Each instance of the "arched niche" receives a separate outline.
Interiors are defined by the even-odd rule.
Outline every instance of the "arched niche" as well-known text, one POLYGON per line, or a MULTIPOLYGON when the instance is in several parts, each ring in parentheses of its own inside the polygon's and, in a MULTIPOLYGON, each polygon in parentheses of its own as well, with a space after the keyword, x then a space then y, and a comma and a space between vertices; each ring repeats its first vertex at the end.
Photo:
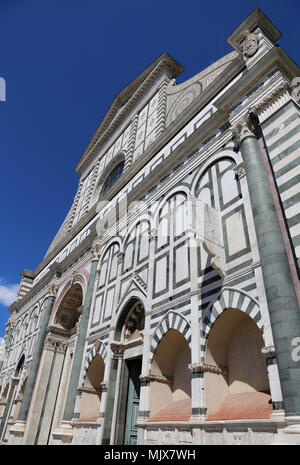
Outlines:
POLYGON ((209 333, 206 346, 205 359, 205 372, 204 376, 207 413, 207 420, 227 420, 268 418, 272 412, 272 407, 269 383, 265 358, 261 352, 264 343, 261 331, 249 315, 240 310, 228 308, 216 320, 209 333))
POLYGON ((75 328, 80 316, 82 308, 83 295, 82 288, 80 284, 73 284, 70 288, 66 293, 62 299, 56 313, 54 321, 54 326, 59 329, 63 332, 70 333, 75 328))
POLYGON ((144 322, 145 312, 143 303, 137 298, 132 297, 127 303, 123 309, 117 322, 115 333, 115 341, 126 343, 133 340, 140 336, 144 328, 144 322))
POLYGON ((169 329, 159 342, 153 357, 150 378, 150 421, 188 421, 191 415, 191 378, 188 366, 191 362, 191 350, 185 337, 178 331, 174 329, 169 329))
POLYGON ((99 418, 100 408, 102 389, 102 382, 103 382, 105 366, 103 358, 98 353, 92 360, 87 370, 82 387, 80 389, 81 393, 82 391, 80 406, 80 414, 79 421, 84 422, 94 422, 99 418))
POLYGON ((1 396, 0 407, 0 419, 2 416, 5 408, 8 392, 9 388, 9 384, 7 384, 4 389, 1 396))
POLYGON ((16 421, 18 417, 22 402, 25 389, 27 380, 27 378, 23 380, 22 385, 20 389, 19 394, 15 401, 15 407, 13 415, 13 421, 16 421))

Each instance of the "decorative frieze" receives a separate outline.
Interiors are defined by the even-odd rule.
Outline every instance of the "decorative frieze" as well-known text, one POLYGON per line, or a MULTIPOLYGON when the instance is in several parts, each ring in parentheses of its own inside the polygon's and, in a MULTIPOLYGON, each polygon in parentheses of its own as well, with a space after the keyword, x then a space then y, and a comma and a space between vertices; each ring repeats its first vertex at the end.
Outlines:
POLYGON ((132 275, 132 279, 135 280, 138 285, 146 292, 147 292, 147 286, 143 280, 141 278, 136 272, 133 272, 132 275))
POLYGON ((68 346, 68 342, 67 340, 63 340, 52 336, 47 336, 47 338, 45 340, 44 346, 44 350, 52 351, 56 351, 63 354, 66 352, 68 346))
POLYGON ((290 100, 291 96, 290 94, 292 87, 291 83, 285 79, 281 79, 278 85, 274 86, 272 90, 267 93, 258 103, 253 105, 250 110, 253 113, 258 116, 260 123, 264 122, 265 120, 281 107, 290 100))

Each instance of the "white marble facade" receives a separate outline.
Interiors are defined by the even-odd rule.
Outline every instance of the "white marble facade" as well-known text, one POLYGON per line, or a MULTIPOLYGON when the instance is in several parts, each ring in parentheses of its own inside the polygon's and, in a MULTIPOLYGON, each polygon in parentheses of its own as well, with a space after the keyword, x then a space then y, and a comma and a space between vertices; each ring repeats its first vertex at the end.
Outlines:
POLYGON ((273 59, 279 31, 257 8, 228 39, 235 50, 179 86, 175 80, 184 68, 172 58, 164 53, 120 93, 113 103, 76 167, 81 179, 72 207, 40 265, 33 272, 24 270, 18 299, 11 307, 5 338, 4 356, 0 358, 0 441, 11 444, 269 444, 288 442, 290 436, 283 433, 287 427, 281 383, 274 350, 274 340, 247 180, 240 148, 233 130, 248 113, 253 111, 260 121, 283 214, 292 258, 291 271, 294 280, 299 272, 300 249, 299 216, 299 102, 295 99, 291 84, 297 70, 286 55, 273 59), (256 394, 260 407, 255 410, 232 407, 232 415, 226 418, 226 408, 239 398, 243 395, 246 403, 256 394), (246 30, 250 27, 255 36, 248 48, 240 46, 249 39, 246 30), (132 373, 137 373, 139 387, 131 392, 132 373), (138 426, 129 430, 132 417, 138 426), (115 181, 106 189, 109 175, 115 181), (38 350, 40 354, 38 366, 34 372, 38 350), (77 362, 79 369, 77 379, 74 367, 77 362), (249 375, 252 369, 258 374, 249 375))

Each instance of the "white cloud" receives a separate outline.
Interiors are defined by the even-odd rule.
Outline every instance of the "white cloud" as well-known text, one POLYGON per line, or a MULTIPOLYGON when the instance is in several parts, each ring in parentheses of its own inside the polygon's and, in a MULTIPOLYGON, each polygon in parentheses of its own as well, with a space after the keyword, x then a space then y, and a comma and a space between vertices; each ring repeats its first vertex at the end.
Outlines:
POLYGON ((1 304, 8 307, 10 305, 16 300, 19 288, 19 284, 6 284, 2 277, 1 279, 0 277, 0 304, 1 304))

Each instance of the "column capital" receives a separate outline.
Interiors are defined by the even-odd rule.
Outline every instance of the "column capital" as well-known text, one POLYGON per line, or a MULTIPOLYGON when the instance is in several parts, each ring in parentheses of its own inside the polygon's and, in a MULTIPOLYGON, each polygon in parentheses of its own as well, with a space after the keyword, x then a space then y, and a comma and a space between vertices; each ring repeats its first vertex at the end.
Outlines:
POLYGON ((57 281, 52 281, 49 286, 48 296, 51 297, 56 297, 59 287, 59 285, 57 281))
POLYGON ((254 123, 253 122, 250 116, 250 109, 248 113, 235 127, 234 126, 231 130, 232 133, 235 138, 240 145, 246 137, 252 137, 256 138, 255 129, 254 123))

